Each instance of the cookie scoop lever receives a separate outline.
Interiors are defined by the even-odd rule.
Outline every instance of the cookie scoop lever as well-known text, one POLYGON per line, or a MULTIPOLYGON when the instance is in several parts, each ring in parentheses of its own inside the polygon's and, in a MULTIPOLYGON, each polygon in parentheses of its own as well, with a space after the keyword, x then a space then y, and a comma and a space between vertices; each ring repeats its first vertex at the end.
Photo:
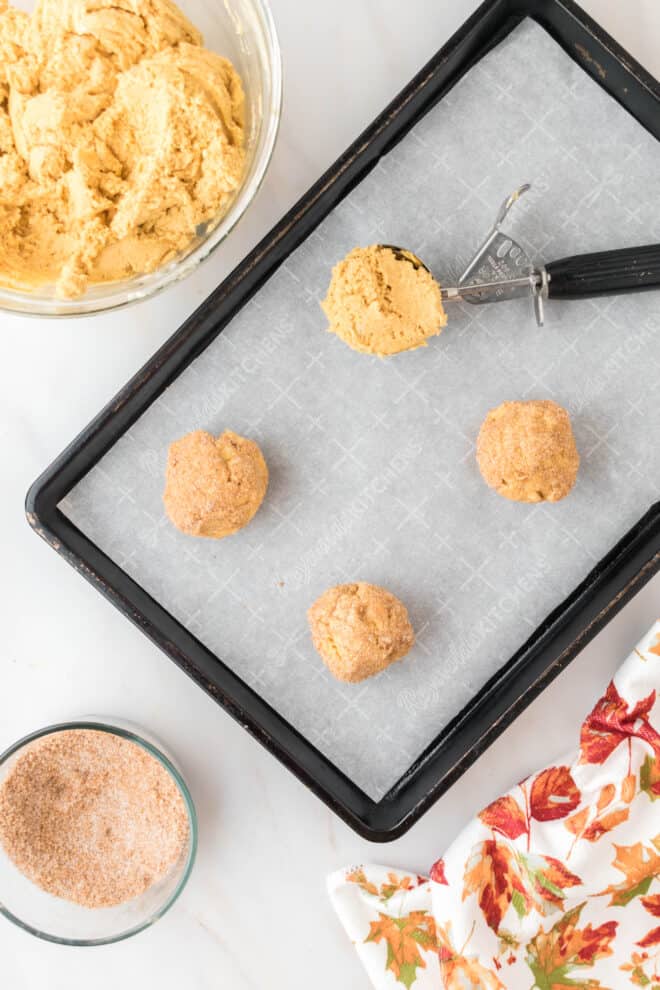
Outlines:
MULTIPOLYGON (((537 323, 542 327, 544 320, 544 300, 549 299, 576 299, 654 289, 660 290, 660 244, 573 256, 543 265, 534 265, 524 249, 500 228, 511 208, 531 186, 527 183, 510 195, 501 207, 491 231, 455 287, 441 287, 443 301, 463 301, 473 304, 489 303, 532 295, 537 323)), ((417 257, 413 256, 418 264, 423 264, 417 257)), ((403 256, 411 253, 400 251, 403 256)))

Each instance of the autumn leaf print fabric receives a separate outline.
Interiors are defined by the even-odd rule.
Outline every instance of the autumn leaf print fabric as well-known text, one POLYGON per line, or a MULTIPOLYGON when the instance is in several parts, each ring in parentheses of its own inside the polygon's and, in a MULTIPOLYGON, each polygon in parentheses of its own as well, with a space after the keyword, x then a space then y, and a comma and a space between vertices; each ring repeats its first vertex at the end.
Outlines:
POLYGON ((633 651, 582 725, 578 753, 542 770, 484 808, 425 877, 377 866, 358 866, 337 872, 327 881, 331 900, 376 990, 621 990, 627 986, 660 989, 660 621, 633 651))

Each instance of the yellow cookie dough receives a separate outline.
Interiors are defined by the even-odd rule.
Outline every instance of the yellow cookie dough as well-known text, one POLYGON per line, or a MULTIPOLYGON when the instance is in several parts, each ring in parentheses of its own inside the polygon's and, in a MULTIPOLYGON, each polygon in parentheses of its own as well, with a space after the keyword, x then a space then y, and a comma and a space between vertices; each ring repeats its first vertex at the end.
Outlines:
POLYGON ((32 16, 0 3, 0 285, 27 291, 53 282, 60 297, 76 297, 90 284, 120 279, 152 271, 189 246, 199 226, 215 220, 241 182, 244 168, 244 96, 240 79, 229 61, 203 48, 201 35, 171 0, 38 0, 32 16))
POLYGON ((477 460, 482 475, 487 484, 508 499, 525 502, 557 501, 569 494, 576 480, 580 461, 567 411, 555 402, 548 400, 507 401, 488 413, 482 425, 477 442, 477 460))
POLYGON ((411 253, 379 245, 363 248, 357 247, 335 266, 326 298, 321 305, 330 322, 329 331, 335 333, 353 349, 365 353, 387 356, 426 345, 427 338, 440 333, 447 321, 438 284, 428 270, 411 253))
POLYGON ((226 430, 219 438, 199 429, 170 444, 167 467, 164 503, 167 514, 174 525, 187 535, 221 538, 231 535, 247 525, 260 507, 265 496, 269 479, 267 466, 257 443, 226 430))
POLYGON ((356 683, 380 672, 394 662, 402 658, 413 646, 415 639, 406 608, 396 597, 384 588, 363 582, 335 586, 326 591, 309 609, 308 617, 314 645, 332 674, 340 681, 356 683))

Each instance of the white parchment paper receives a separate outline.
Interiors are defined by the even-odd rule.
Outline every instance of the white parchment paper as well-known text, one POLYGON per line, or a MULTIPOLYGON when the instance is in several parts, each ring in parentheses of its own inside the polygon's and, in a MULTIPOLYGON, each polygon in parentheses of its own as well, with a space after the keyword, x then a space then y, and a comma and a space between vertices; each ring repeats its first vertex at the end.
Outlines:
POLYGON ((504 196, 527 179, 535 188, 515 209, 508 224, 536 260, 549 262, 564 255, 660 240, 660 145, 584 73, 539 26, 526 21, 463 79, 328 218, 211 345, 74 490, 61 506, 70 519, 373 798, 382 796, 445 725, 658 497, 660 470, 660 296, 654 293, 548 306, 547 327, 537 330, 526 300, 483 307, 453 306, 448 329, 427 348, 384 361, 356 354, 328 333, 320 306, 332 265, 356 244, 395 243, 415 250, 446 283, 455 280, 488 229, 504 196), (237 431, 260 442, 272 474, 267 500, 252 524, 235 537, 218 542, 186 538, 166 522, 161 499, 168 443, 194 428, 237 431), (474 440, 486 411, 504 399, 552 397, 570 410, 583 463, 574 493, 560 504, 529 506, 506 502, 484 486, 475 464, 474 440), (312 647, 306 621, 306 608, 329 585, 358 578, 385 585, 408 605, 418 641, 409 657, 378 677, 355 687, 334 682, 312 647))

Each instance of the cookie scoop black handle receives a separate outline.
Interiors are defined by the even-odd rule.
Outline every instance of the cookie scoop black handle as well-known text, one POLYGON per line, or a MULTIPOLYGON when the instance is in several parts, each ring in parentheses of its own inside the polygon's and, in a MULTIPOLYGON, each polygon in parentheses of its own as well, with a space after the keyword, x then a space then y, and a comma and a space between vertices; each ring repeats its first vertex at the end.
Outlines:
POLYGON ((548 297, 553 298, 583 298, 656 289, 660 289, 660 244, 629 248, 573 256, 546 265, 548 280, 548 297))

